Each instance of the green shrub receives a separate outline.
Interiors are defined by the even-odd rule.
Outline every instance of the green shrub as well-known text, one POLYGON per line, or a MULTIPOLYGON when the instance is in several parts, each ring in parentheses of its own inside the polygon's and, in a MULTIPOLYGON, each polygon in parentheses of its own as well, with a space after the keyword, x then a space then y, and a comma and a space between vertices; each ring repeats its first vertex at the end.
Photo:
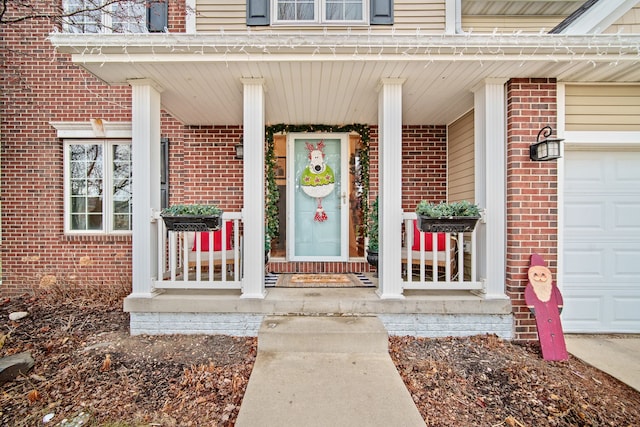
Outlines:
POLYGON ((369 217, 368 230, 368 252, 379 252, 379 244, 378 211, 378 198, 377 196, 372 204, 370 213, 369 217))
POLYGON ((215 205, 193 204, 179 204, 168 207, 162 210, 161 215, 164 216, 187 216, 191 215, 200 216, 214 216, 222 214, 222 210, 215 205))
POLYGON ((480 217, 480 210, 477 205, 471 203, 465 200, 451 203, 444 203, 444 202, 436 204, 423 200, 416 206, 416 212, 418 215, 435 218, 450 217, 480 217))

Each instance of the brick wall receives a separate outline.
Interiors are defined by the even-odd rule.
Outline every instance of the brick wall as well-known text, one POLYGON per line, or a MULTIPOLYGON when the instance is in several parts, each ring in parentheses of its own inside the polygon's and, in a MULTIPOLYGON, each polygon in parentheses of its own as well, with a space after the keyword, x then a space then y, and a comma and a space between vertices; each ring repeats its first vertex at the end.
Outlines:
POLYGON ((176 146, 170 145, 170 151, 175 150, 177 156, 181 152, 182 161, 178 161, 171 165, 172 173, 179 174, 178 182, 172 182, 171 203, 175 203, 173 198, 176 197, 187 203, 211 203, 216 204, 226 211, 240 212, 243 204, 243 161, 235 158, 235 147, 242 139, 242 126, 188 126, 185 131, 183 144, 176 146))
POLYGON ((507 295, 511 298, 514 312, 515 336, 516 340, 537 340, 535 321, 524 303, 524 289, 527 283, 527 274, 530 256, 534 252, 542 255, 555 277, 557 270, 557 239, 558 235, 557 220, 558 207, 557 202, 557 162, 534 162, 529 159, 529 146, 536 141, 536 136, 542 127, 549 125, 555 130, 557 119, 556 79, 511 79, 507 85, 507 239, 506 284, 507 295))
POLYGON ((186 31, 186 13, 195 13, 195 11, 187 11, 186 4, 186 0, 170 0, 168 4, 168 32, 175 33, 181 33, 186 31))
MULTIPOLYGON (((131 283, 131 236, 65 236, 63 232, 63 151, 62 142, 49 122, 54 121, 88 122, 92 117, 114 122, 131 120, 130 107, 130 88, 125 86, 110 87, 72 64, 69 56, 56 53, 46 38, 56 24, 53 20, 29 19, 17 24, 3 25, 0 29, 0 46, 3 61, 0 76, 0 115, 1 155, 2 161, 0 195, 2 206, 2 233, 1 252, 3 284, 0 293, 7 295, 20 294, 41 286, 70 283, 88 286, 131 283)), ((170 31, 184 31, 184 4, 184 0, 170 1, 170 31)), ((163 118, 163 134, 178 142, 183 126, 165 114, 163 118)), ((6 17, 19 16, 10 2, 6 17)), ((55 14, 54 4, 49 12, 55 14)))
MULTIPOLYGON (((131 121, 131 89, 126 86, 109 86, 72 64, 69 56, 56 53, 46 38, 56 23, 49 20, 27 20, 22 23, 0 27, 4 61, 1 74, 0 125, 2 166, 1 173, 0 200, 2 204, 2 294, 11 295, 29 291, 42 285, 72 283, 89 286, 131 283, 131 236, 65 236, 63 230, 63 145, 50 121, 87 122, 94 117, 113 122, 131 121)), ((170 203, 203 202, 219 204, 225 211, 239 211, 242 206, 242 161, 235 159, 234 147, 242 138, 242 126, 184 126, 167 113, 162 112, 162 136, 170 139, 170 203)), ((446 128, 442 126, 408 126, 403 129, 403 209, 411 212, 422 198, 438 201, 446 199, 446 128)), ((169 4, 169 32, 180 32, 185 30, 185 4, 183 0, 171 0, 169 4)), ((369 268, 365 262, 330 263, 320 266, 287 266, 288 271, 300 267, 303 271, 345 271, 369 268)), ((378 194, 378 141, 377 126, 371 126, 371 198, 378 194)))
MULTIPOLYGON (((447 156, 446 125, 412 125, 403 127, 402 141, 402 209, 407 212, 413 212, 418 202, 424 199, 435 202, 446 201, 447 191, 447 156)), ((379 192, 378 183, 379 175, 378 170, 379 154, 378 130, 377 126, 371 126, 370 159, 370 200, 373 201, 379 192)))
POLYGON ((131 270, 130 237, 69 237, 63 235, 63 176, 62 143, 49 121, 87 121, 91 118, 98 117, 111 121, 129 120, 129 88, 109 88, 90 75, 82 72, 71 64, 67 56, 54 54, 46 37, 52 27, 50 22, 32 20, 2 29, 4 42, 18 48, 14 51, 6 51, 6 75, 3 71, 1 108, 2 124, 2 169, 1 173, 3 294, 21 293, 39 285, 72 281, 98 285, 127 279, 126 274, 131 270))
POLYGON ((407 126, 403 128, 402 160, 403 164, 402 179, 402 208, 408 212, 413 212, 420 201, 425 199, 434 202, 446 201, 447 193, 447 158, 446 125, 425 125, 423 126, 407 126))

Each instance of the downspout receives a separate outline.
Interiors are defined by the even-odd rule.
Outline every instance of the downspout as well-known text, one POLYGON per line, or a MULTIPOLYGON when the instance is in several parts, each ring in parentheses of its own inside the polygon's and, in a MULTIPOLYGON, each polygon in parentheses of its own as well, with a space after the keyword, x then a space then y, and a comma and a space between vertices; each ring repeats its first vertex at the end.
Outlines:
POLYGON ((445 5, 445 34, 452 35, 459 34, 463 34, 461 22, 462 8, 462 0, 446 0, 445 5))
POLYGON ((462 0, 455 0, 455 34, 463 34, 462 26, 461 22, 462 10, 462 0))

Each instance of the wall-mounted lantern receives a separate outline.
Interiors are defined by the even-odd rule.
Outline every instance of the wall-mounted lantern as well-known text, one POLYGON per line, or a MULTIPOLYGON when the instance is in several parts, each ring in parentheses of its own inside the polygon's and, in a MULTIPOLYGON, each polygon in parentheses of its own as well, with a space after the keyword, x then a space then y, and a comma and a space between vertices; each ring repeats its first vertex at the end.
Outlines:
POLYGON ((547 138, 552 134, 553 130, 550 126, 545 126, 538 132, 536 143, 530 146, 530 159, 534 161, 545 161, 554 160, 560 158, 560 144, 563 139, 555 138, 547 138), (540 142, 540 137, 542 134, 545 139, 540 142))
POLYGON ((243 145, 242 140, 241 142, 235 145, 235 158, 238 159, 243 159, 243 145))

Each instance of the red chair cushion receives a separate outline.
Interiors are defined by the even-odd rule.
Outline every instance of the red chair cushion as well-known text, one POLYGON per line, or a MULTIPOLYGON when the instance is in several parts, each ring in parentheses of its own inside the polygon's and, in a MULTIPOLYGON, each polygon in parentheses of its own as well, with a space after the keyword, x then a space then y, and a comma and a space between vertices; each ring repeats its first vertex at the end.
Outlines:
MULTIPOLYGON (((232 250, 232 242, 233 222, 228 220, 225 224, 226 232, 226 239, 225 250, 232 250)), ((195 234, 200 236, 200 248, 202 252, 209 252, 209 232, 199 232, 195 234)), ((213 231, 214 251, 222 251, 222 230, 213 231)), ((192 251, 196 251, 196 244, 197 242, 195 238, 194 241, 192 251)))
MULTIPOLYGON (((420 242, 419 235, 420 237, 420 232, 417 226, 417 221, 413 219, 413 238, 412 251, 420 251, 420 242)), ((437 233, 437 251, 444 251, 446 248, 446 233, 437 233)), ((433 251, 433 242, 432 233, 426 232, 428 233, 424 233, 425 251, 433 251)))

